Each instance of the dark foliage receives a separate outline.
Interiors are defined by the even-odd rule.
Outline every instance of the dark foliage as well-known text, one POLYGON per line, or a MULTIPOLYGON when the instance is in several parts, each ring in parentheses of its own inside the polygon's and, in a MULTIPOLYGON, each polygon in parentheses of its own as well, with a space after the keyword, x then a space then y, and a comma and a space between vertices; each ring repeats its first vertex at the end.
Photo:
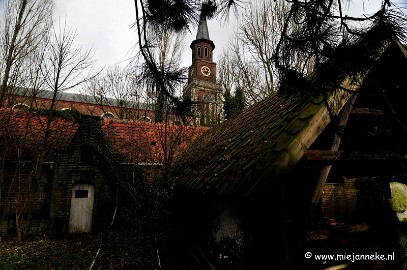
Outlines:
POLYGON ((237 88, 235 94, 232 96, 229 90, 225 91, 224 96, 224 104, 223 102, 224 115, 226 119, 231 119, 235 117, 241 113, 244 110, 245 106, 245 99, 244 92, 242 88, 237 88))
POLYGON ((342 15, 342 1, 326 0, 324 1, 294 1, 286 18, 284 29, 280 39, 274 59, 281 79, 280 92, 291 94, 316 95, 328 92, 337 87, 346 75, 357 76, 365 74, 372 66, 385 47, 393 40, 404 40, 404 27, 406 19, 403 14, 389 5, 384 3, 379 11, 369 17, 357 18, 342 15), (295 69, 285 60, 300 56, 304 60, 300 67, 295 69), (312 72, 310 77, 310 66, 312 72))

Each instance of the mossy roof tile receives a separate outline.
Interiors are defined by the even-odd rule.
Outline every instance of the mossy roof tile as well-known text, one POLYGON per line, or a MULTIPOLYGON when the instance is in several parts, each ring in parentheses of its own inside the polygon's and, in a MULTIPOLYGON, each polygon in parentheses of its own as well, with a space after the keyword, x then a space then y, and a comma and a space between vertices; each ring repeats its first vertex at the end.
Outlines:
MULTIPOLYGON (((194 142, 186 152, 177 159, 171 171, 170 179, 174 184, 205 191, 209 191, 219 194, 228 194, 243 195, 256 187, 263 177, 269 178, 273 175, 278 177, 282 175, 299 160, 305 150, 329 122, 330 117, 322 97, 314 98, 278 95, 271 96, 249 108, 235 119, 227 121, 213 128, 194 142)), ((339 87, 333 94, 330 102, 334 113, 339 112, 351 94, 339 87)), ((360 87, 363 78, 351 84, 349 80, 345 78, 343 84, 351 89, 360 87)))
POLYGON ((274 149, 273 158, 278 157, 278 153, 285 150, 295 136, 300 130, 306 121, 301 120, 295 121, 298 117, 298 113, 308 104, 308 100, 303 98, 273 95, 265 100, 254 105, 237 118, 223 123, 213 128, 195 142, 182 157, 178 159, 172 171, 172 179, 175 183, 188 186, 197 189, 214 190, 219 193, 228 193, 238 189, 250 179, 243 180, 239 178, 246 178, 249 171, 263 170, 269 164, 269 160, 262 162, 261 159, 268 150, 274 149), (186 167, 193 168, 185 171, 186 167), (287 122, 292 124, 287 126, 287 122))

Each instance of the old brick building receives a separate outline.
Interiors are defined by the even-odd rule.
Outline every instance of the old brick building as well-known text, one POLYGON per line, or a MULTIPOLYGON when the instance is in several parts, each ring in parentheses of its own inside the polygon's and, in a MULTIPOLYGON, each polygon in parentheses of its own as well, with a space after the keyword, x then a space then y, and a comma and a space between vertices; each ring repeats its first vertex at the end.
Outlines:
POLYGON ((121 120, 56 112, 51 116, 49 112, 21 111, 2 109, 0 113, 1 163, 1 192, 2 198, 0 208, 2 220, 1 235, 7 235, 15 233, 16 221, 23 229, 29 220, 31 233, 42 232, 67 232, 76 233, 102 229, 110 224, 119 196, 118 187, 130 178, 137 183, 149 183, 154 180, 154 172, 167 165, 183 149, 208 128, 177 125, 168 123, 157 124, 141 121, 121 120))
POLYGON ((191 99, 193 106, 193 120, 186 123, 172 114, 162 123, 154 123, 154 105, 138 102, 122 101, 106 98, 101 100, 97 97, 61 92, 54 97, 54 93, 49 91, 20 88, 11 90, 0 110, 0 235, 14 234, 16 227, 29 228, 29 232, 69 232, 73 233, 88 232, 101 229, 109 225, 119 200, 124 196, 119 196, 119 188, 131 183, 151 183, 155 178, 157 171, 168 166, 177 155, 210 126, 219 123, 221 110, 221 92, 216 80, 216 65, 213 61, 214 44, 209 38, 206 17, 201 17, 196 38, 191 44, 192 54, 192 64, 189 70, 188 82, 184 90, 184 99, 191 99))

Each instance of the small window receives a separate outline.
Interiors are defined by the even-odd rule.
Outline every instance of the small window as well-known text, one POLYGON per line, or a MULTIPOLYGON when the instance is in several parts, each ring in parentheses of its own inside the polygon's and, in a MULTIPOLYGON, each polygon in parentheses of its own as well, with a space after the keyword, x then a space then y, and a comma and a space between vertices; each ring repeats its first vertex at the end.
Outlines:
POLYGON ((85 145, 80 148, 80 162, 83 163, 89 164, 93 163, 94 152, 94 148, 92 146, 88 145, 85 145))
POLYGON ((206 46, 204 49, 204 54, 206 58, 208 55, 208 49, 206 46))
MULTIPOLYGON (((83 183, 94 183, 95 181, 95 175, 93 172, 93 168, 91 168, 81 167, 79 174, 79 181, 83 183)), ((79 165, 82 166, 88 166, 92 164, 89 164, 83 163, 79 165)))
POLYGON ((199 46, 197 49, 197 56, 201 56, 201 49, 199 46))
POLYGON ((75 198, 88 198, 88 190, 76 190, 75 193, 75 198))

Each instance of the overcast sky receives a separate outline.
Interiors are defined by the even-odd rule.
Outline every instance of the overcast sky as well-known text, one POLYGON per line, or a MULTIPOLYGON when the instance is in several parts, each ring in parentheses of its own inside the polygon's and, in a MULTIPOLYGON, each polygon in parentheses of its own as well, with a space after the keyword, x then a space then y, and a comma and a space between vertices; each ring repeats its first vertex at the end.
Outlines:
MULTIPOLYGON (((117 63, 124 63, 135 53, 134 49, 137 41, 136 37, 135 28, 131 28, 135 18, 134 0, 55 0, 56 4, 56 18, 66 18, 68 25, 78 30, 78 41, 83 44, 85 48, 94 47, 96 64, 99 67, 115 65, 117 63)), ((234 20, 232 15, 231 22, 227 25, 215 20, 208 21, 208 24, 210 37, 216 46, 214 53, 214 59, 217 60, 223 49, 227 46, 229 39, 233 36, 234 20)), ((378 10, 381 0, 369 0, 361 1, 352 1, 355 5, 349 8, 353 12, 359 12, 362 10, 368 14, 378 10), (364 1, 364 5, 360 4, 364 1)), ((191 63, 191 59, 189 45, 195 39, 196 29, 192 29, 192 33, 186 36, 184 43, 185 47, 183 65, 188 67, 191 63)), ((398 0, 397 2, 407 2, 407 0, 398 0)))
POLYGON ((77 42, 83 44, 84 49, 93 49, 95 53, 95 64, 100 67, 113 65, 124 61, 130 57, 137 40, 134 30, 131 26, 134 21, 135 15, 134 2, 130 0, 55 0, 56 5, 55 16, 56 20, 61 20, 62 24, 66 20, 67 25, 77 30, 77 42))
MULTIPOLYGON (((78 36, 77 39, 78 44, 82 44, 84 49, 93 49, 95 54, 94 58, 96 67, 99 68, 111 66, 120 63, 124 64, 135 54, 134 50, 137 42, 135 28, 130 28, 135 20, 135 15, 134 0, 55 0, 56 6, 55 18, 62 21, 66 20, 68 25, 77 31, 78 36)), ((217 61, 219 56, 227 45, 229 40, 233 36, 234 20, 233 14, 228 25, 215 20, 208 21, 209 32, 211 40, 215 43, 214 59, 217 61)), ((369 14, 378 10, 381 0, 358 0, 353 2, 355 6, 349 7, 352 12, 360 12, 363 8, 365 13, 369 14), (360 4, 364 1, 364 5, 360 4)), ((196 29, 195 27, 190 34, 185 37, 184 44, 185 45, 183 66, 189 66, 191 63, 191 55, 189 47, 190 43, 195 39, 196 29)), ((407 0, 392 1, 402 3, 402 6, 406 7, 407 0)), ((1 3, 5 0, 0 0, 1 3)))
MULTIPOLYGON (((136 36, 135 28, 130 26, 135 22, 135 13, 134 0, 55 0, 56 4, 56 18, 66 19, 69 26, 77 30, 78 34, 78 38, 85 48, 94 47, 96 64, 99 67, 115 65, 117 63, 126 63, 135 53, 137 39, 136 36)), ((228 25, 214 20, 208 22, 210 38, 214 41, 216 48, 214 53, 215 60, 216 57, 226 45, 229 38, 233 33, 232 29, 233 17, 228 25)), ((196 33, 195 27, 188 36, 186 36, 184 42, 184 56, 183 66, 190 66, 191 60, 189 45, 194 40, 196 33)))

